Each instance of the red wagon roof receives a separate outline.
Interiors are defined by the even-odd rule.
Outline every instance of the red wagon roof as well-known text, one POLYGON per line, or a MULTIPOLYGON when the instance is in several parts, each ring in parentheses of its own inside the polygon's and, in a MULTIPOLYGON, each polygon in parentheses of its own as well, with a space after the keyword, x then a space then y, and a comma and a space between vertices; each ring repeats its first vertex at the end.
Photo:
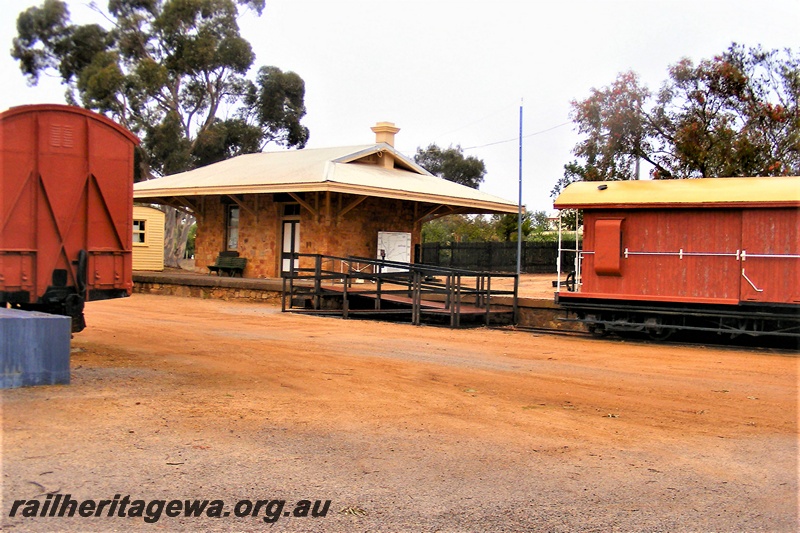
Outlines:
POLYGON ((34 113, 46 111, 67 112, 75 114, 83 115, 88 118, 103 123, 117 131, 126 137, 137 146, 141 140, 135 135, 122 126, 110 119, 98 113, 80 107, 60 104, 33 104, 13 107, 6 110, 0 113, 0 121, 8 119, 17 115, 29 113, 34 113))

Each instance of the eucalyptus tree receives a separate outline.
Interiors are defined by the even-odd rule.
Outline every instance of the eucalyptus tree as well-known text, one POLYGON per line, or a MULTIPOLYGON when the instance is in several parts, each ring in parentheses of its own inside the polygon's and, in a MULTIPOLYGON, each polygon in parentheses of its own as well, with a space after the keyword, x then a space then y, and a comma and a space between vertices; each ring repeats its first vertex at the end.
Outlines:
MULTIPOLYGON (((40 6, 27 9, 19 15, 11 54, 31 84, 36 84, 43 73, 55 73, 66 87, 66 101, 104 114, 131 130, 143 140, 137 155, 137 180, 180 172, 238 155, 262 150, 267 143, 303 148, 310 133, 300 122, 306 112, 304 102, 305 85, 301 77, 293 72, 284 72, 273 66, 260 66, 252 78, 248 78, 256 59, 252 46, 239 32, 238 17, 246 10, 261 16, 266 0, 109 0, 106 11, 91 3, 102 23, 74 24, 66 1, 46 0, 40 6)), ((182 256, 186 236, 176 236, 177 246, 165 254, 169 265, 182 256)), ((188 232, 189 220, 181 232, 188 232)))
POLYGON ((565 172, 553 190, 553 196, 572 181, 638 179, 640 161, 648 165, 654 179, 710 177, 798 175, 800 170, 800 61, 791 49, 765 51, 759 47, 749 48, 734 44, 720 55, 695 63, 685 58, 668 68, 668 78, 655 94, 644 86, 634 72, 623 73, 609 86, 592 90, 588 99, 572 101, 572 119, 582 137, 572 151, 577 159, 565 165, 565 172))
POLYGON ((462 148, 459 146, 442 149, 436 144, 431 144, 426 148, 418 148, 414 158, 415 162, 434 175, 475 189, 483 182, 486 172, 485 164, 482 160, 472 156, 464 156, 462 148))

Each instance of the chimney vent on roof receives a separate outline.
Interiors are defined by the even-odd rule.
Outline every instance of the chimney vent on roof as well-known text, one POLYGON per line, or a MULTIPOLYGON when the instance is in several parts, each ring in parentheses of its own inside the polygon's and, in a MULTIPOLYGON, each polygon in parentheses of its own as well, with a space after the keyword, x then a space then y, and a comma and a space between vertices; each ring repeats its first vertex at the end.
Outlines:
POLYGON ((401 130, 390 122, 379 122, 371 128, 376 135, 376 143, 385 143, 393 147, 394 147, 394 142, 395 134, 401 130))

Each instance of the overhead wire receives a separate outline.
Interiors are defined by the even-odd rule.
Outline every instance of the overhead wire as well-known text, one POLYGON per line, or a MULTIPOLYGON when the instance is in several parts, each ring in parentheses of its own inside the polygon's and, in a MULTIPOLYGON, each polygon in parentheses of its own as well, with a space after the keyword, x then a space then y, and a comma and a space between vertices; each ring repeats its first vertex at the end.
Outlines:
POLYGON ((483 121, 489 118, 497 115, 501 112, 505 111, 511 107, 510 105, 506 105, 499 108, 484 116, 469 123, 450 130, 434 137, 439 138, 461 130, 483 121))
MULTIPOLYGON (((504 140, 492 142, 484 144, 467 147, 460 147, 463 151, 476 149, 512 142, 519 141, 519 137, 515 137, 504 140)), ((522 136, 522 138, 527 138, 543 134, 568 125, 573 123, 570 120, 557 125, 522 136)), ((487 115, 468 124, 449 131, 447 133, 437 136, 437 138, 450 133, 461 130, 486 119, 496 114, 506 108, 501 108, 494 112, 487 115)), ((400 149, 401 153, 405 153, 407 152, 400 149)))
MULTIPOLYGON (((486 144, 467 147, 462 148, 462 150, 468 150, 482 148, 495 145, 511 142, 518 141, 520 137, 515 137, 509 139, 487 143, 486 144)), ((560 128, 573 123, 570 120, 569 122, 565 122, 549 128, 528 134, 521 137, 526 138, 535 136, 560 128)))

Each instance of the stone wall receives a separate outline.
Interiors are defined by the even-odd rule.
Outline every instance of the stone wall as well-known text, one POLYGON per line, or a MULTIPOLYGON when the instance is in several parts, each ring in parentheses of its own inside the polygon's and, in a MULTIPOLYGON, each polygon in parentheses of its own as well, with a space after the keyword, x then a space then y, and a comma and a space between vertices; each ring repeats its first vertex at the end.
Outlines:
MULTIPOLYGON (((370 197, 342 217, 332 215, 329 221, 324 215, 317 221, 312 216, 301 218, 301 237, 306 249, 301 251, 305 253, 316 253, 345 257, 351 255, 372 258, 377 258, 377 247, 378 233, 382 231, 393 232, 406 232, 412 234, 412 247, 420 242, 421 232, 415 227, 413 202, 370 197)), ((350 195, 342 195, 344 205, 356 198, 350 195)))
POLYGON ((167 295, 210 299, 233 300, 237 299, 262 302, 280 305, 283 283, 283 279, 259 279, 221 276, 213 275, 197 275, 186 272, 172 271, 164 272, 137 272, 133 274, 134 287, 133 292, 146 294, 167 295))
MULTIPOLYGON (((240 208, 238 255, 249 259, 243 276, 254 278, 277 277, 278 258, 277 254, 280 247, 280 220, 278 216, 280 205, 273 202, 273 195, 250 195, 242 197, 244 208, 240 208)), ((203 208, 197 218, 197 235, 195 247, 195 263, 198 271, 204 271, 206 266, 214 263, 220 252, 226 249, 227 215, 227 206, 233 204, 232 200, 218 196, 209 196, 204 198, 203 208)))
POLYGON ((218 286, 191 286, 172 283, 152 282, 135 282, 133 293, 190 297, 194 298, 228 300, 239 300, 266 303, 277 305, 281 305, 281 291, 273 289, 261 289, 218 286))
MULTIPOLYGON (((359 197, 352 195, 330 194, 330 207, 323 193, 309 193, 305 199, 315 213, 303 207, 300 211, 300 253, 331 255, 345 257, 350 255, 375 258, 377 254, 377 239, 379 231, 407 232, 412 234, 412 247, 421 241, 420 225, 415 223, 414 202, 370 197, 342 215, 337 215, 359 197)), ((274 194, 242 195, 241 200, 245 208, 240 208, 239 237, 238 253, 249 260, 243 277, 256 278, 274 278, 280 275, 281 230, 285 203, 275 201, 274 194)), ((213 263, 226 244, 227 205, 233 201, 221 196, 206 196, 197 217, 197 233, 195 263, 198 271, 206 271, 206 266, 213 263)))
POLYGON ((220 251, 224 249, 225 239, 225 208, 221 201, 219 196, 208 196, 202 198, 201 210, 196 214, 197 231, 195 245, 195 268, 199 271, 203 271, 209 265, 213 264, 220 251))

